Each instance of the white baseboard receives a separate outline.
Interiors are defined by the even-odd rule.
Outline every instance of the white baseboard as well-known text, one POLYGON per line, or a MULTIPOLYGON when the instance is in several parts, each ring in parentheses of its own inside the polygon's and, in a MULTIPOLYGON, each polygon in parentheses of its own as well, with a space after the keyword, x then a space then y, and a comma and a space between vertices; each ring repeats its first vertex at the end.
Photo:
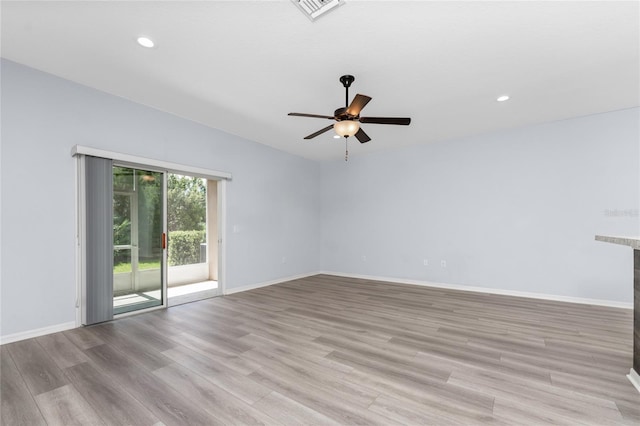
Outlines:
POLYGON ((628 303, 615 301, 583 298, 527 292, 471 286, 415 280, 390 277, 384 277, 345 273, 326 271, 321 272, 321 274, 368 280, 389 282, 397 284, 405 284, 455 290, 494 294, 528 298, 574 303, 629 309, 633 309, 633 303, 628 303))
MULTIPOLYGON (((76 321, 65 323, 8 335, 0 336, 0 345, 14 342, 67 330, 77 328, 76 321)), ((311 276, 318 275, 318 271, 309 273, 286 277, 264 282, 225 290, 223 294, 227 295, 259 288, 294 280, 304 278, 311 276)), ((170 306, 178 304, 191 302, 188 294, 186 297, 177 297, 175 301, 170 302, 170 306)), ((211 297, 215 296, 218 292, 212 292, 211 297)), ((135 312, 131 314, 137 314, 135 312)))
POLYGON ((640 392, 640 375, 632 368, 627 376, 627 377, 636 389, 640 392))
MULTIPOLYGON (((229 295, 285 282, 309 277, 321 274, 342 277, 388 282, 398 284, 404 284, 446 289, 513 296, 574 303, 586 304, 627 309, 633 309, 633 303, 628 303, 596 299, 591 299, 535 293, 461 285, 388 277, 384 277, 328 271, 320 271, 286 277, 259 283, 229 289, 225 289, 224 295, 229 295)), ((2 336, 0 336, 0 345, 76 328, 77 326, 75 321, 2 336)), ((640 376, 632 369, 628 377, 640 392, 640 376)))
POLYGON ((248 285, 224 290, 224 295, 229 295, 237 293, 255 289, 272 285, 304 278, 317 275, 323 272, 313 272, 292 276, 279 278, 274 280, 248 285))
POLYGON ((51 326, 41 328, 2 336, 0 336, 0 345, 6 344, 27 339, 41 336, 58 332, 72 329, 77 327, 75 321, 69 322, 51 326))

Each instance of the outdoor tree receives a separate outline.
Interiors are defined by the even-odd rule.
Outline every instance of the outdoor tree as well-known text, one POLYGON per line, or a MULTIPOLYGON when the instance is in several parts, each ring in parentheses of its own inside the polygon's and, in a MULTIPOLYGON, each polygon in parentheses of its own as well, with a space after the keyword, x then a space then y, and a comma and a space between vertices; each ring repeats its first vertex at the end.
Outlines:
POLYGON ((193 177, 169 174, 168 181, 168 228, 169 232, 176 231, 204 231, 206 226, 206 188, 204 179, 193 177))
POLYGON ((201 261, 200 248, 201 244, 206 242, 206 181, 200 178, 170 174, 168 178, 168 214, 169 246, 169 265, 173 266, 197 263, 201 261))
MULTIPOLYGON (((158 172, 141 171, 123 167, 114 167, 113 176, 114 193, 113 204, 114 221, 113 225, 114 245, 132 245, 132 214, 136 214, 138 249, 140 262, 158 258, 158 253, 162 253, 161 236, 163 229, 163 221, 162 174, 158 172), (134 211, 132 203, 136 206, 134 211)), ((167 174, 167 222, 169 242, 169 265, 173 266, 197 263, 201 262, 200 245, 206 242, 206 180, 200 178, 171 174, 167 174)), ((114 251, 114 264, 129 264, 131 260, 131 249, 123 249, 114 251)))

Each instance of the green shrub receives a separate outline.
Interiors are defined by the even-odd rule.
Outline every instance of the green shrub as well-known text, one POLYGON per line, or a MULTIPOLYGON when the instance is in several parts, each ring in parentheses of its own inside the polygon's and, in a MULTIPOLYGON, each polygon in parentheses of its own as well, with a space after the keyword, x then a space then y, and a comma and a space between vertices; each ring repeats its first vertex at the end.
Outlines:
POLYGON ((205 231, 174 231, 169 232, 168 253, 169 266, 176 266, 200 263, 200 244, 206 242, 205 231))

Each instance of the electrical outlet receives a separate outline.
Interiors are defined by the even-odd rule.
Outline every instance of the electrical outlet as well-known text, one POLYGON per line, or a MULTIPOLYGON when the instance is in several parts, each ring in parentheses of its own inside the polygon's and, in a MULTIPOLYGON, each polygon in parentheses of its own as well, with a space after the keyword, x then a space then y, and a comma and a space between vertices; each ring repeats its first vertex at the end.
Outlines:
POLYGON ((287 262, 287 258, 284 256, 282 256, 282 262, 283 264, 287 262))
POLYGON ((367 261, 367 259, 366 255, 362 255, 362 261, 365 262, 367 261))
POLYGON ((429 266, 429 264, 428 259, 424 259, 423 261, 423 265, 425 266, 429 266))
POLYGON ((446 268, 447 267, 447 263, 446 260, 441 260, 441 266, 442 268, 446 268))

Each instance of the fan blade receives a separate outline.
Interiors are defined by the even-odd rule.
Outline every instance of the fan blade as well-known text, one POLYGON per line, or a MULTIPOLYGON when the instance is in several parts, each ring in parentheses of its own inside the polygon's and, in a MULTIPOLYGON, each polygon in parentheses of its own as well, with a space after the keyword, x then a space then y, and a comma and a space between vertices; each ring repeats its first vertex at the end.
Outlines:
POLYGON ((295 113, 291 112, 293 113, 288 113, 289 116, 295 116, 306 117, 317 118, 334 119, 334 117, 333 116, 321 115, 313 114, 299 113, 295 113))
POLYGON ((362 123, 389 124, 398 125, 409 125, 411 121, 411 118, 384 117, 360 117, 359 120, 362 123))
POLYGON ((361 111, 367 104, 372 98, 368 96, 360 94, 357 94, 349 106, 346 112, 350 115, 355 117, 359 115, 361 111))
POLYGON ((354 136, 357 138, 360 143, 365 143, 371 140, 371 138, 360 128, 355 134, 354 136))
POLYGON ((310 139, 314 138, 319 135, 324 133, 333 128, 333 125, 330 125, 320 130, 305 137, 304 139, 310 139))

